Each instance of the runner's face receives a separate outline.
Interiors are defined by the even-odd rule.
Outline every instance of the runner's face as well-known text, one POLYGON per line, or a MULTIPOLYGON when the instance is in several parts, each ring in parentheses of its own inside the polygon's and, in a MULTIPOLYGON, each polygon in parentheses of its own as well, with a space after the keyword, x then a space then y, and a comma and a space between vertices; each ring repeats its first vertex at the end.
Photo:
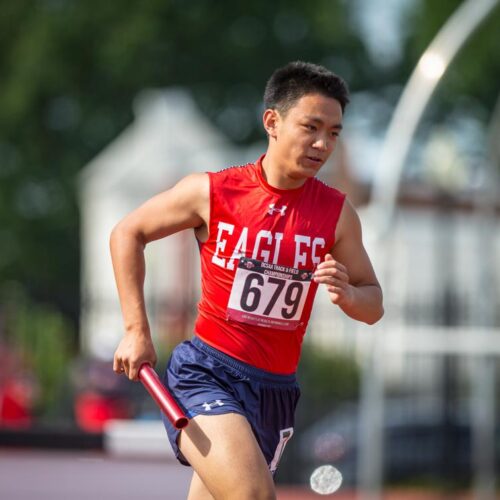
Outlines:
POLYGON ((339 102, 335 99, 318 94, 307 94, 299 99, 293 107, 283 116, 276 111, 275 145, 281 162, 281 166, 286 169, 288 176, 295 179, 311 177, 315 176, 334 150, 342 127, 342 110, 339 102))

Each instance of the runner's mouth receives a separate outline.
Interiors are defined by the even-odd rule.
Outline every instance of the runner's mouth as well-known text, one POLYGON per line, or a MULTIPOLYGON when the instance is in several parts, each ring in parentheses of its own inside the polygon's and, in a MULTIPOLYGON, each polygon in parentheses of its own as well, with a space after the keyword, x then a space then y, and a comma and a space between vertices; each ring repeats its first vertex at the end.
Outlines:
POLYGON ((315 163, 319 164, 323 163, 323 160, 320 158, 311 156, 307 156, 306 158, 311 161, 315 163))

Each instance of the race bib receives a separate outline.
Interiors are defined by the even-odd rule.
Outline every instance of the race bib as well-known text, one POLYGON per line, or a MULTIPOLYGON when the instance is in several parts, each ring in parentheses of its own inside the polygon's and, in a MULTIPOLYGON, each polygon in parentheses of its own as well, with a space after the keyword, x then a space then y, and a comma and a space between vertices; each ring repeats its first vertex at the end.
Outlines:
POLYGON ((236 321, 249 324, 285 330, 295 330, 300 324, 303 309, 312 279, 313 272, 290 267, 267 263, 241 256, 236 272, 228 304, 227 318, 236 321))

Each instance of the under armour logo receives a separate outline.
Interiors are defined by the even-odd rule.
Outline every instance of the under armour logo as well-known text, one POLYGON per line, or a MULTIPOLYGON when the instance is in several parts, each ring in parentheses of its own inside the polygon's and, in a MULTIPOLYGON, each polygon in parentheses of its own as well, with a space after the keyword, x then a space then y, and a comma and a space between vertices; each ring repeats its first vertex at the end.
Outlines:
POLYGON ((211 403, 206 402, 201 406, 203 406, 205 411, 211 411, 212 407, 221 406, 225 405, 224 404, 221 400, 218 399, 211 403))
POLYGON ((270 206, 269 207, 267 213, 270 215, 277 212, 278 214, 279 212, 281 216, 284 216, 287 208, 288 207, 284 205, 280 208, 275 208, 275 204, 273 203, 268 205, 270 206))

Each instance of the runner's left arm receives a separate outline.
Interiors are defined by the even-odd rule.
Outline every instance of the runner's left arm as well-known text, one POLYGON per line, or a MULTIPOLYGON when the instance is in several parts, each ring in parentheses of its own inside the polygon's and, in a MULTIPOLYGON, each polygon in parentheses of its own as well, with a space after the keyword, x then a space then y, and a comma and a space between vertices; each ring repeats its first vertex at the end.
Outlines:
POLYGON ((325 260, 319 264, 314 275, 314 280, 326 286, 331 302, 337 305, 351 318, 370 324, 377 322, 384 315, 382 291, 367 253, 363 245, 361 225, 358 215, 350 203, 346 199, 336 230, 336 241, 330 253, 325 256, 325 260))

